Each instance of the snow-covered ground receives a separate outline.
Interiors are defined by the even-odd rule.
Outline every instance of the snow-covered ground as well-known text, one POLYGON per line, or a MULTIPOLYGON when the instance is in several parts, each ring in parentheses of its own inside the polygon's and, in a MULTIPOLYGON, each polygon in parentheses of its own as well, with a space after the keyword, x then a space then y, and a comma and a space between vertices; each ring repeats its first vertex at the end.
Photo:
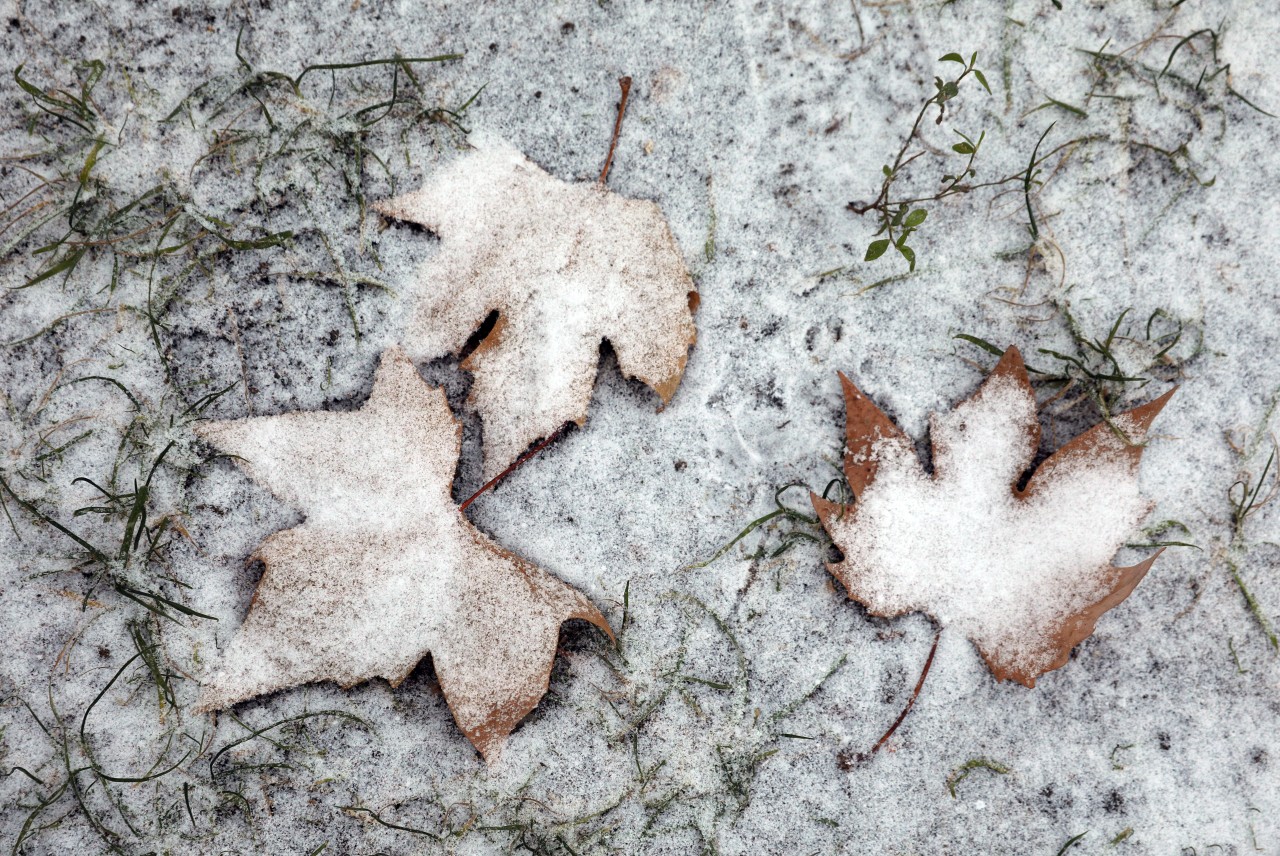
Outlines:
MULTIPOLYGON (((1270 627, 1280 618, 1280 502, 1267 503, 1275 466, 1250 507, 1280 416, 1280 267, 1273 189, 1280 180, 1280 86, 1271 70, 1279 26, 1265 3, 251 3, 206 12, 203 5, 0 2, 0 48, 9 82, 0 103, 0 834, 19 853, 1280 853, 1280 657, 1270 627), (548 694, 487 767, 454 723, 428 662, 395 690, 379 679, 344 690, 326 682, 261 697, 215 717, 191 714, 201 684, 247 613, 262 566, 245 563, 266 536, 299 523, 302 514, 218 457, 191 429, 195 419, 357 408, 368 398, 383 349, 401 342, 417 267, 440 250, 435 236, 376 215, 371 206, 411 189, 466 151, 466 129, 501 135, 552 175, 591 182, 601 172, 619 98, 619 77, 635 81, 608 189, 655 202, 667 217, 701 295, 696 343, 672 403, 624 378, 606 350, 587 419, 467 510, 479 530, 587 595, 620 635, 566 624, 548 694), (1171 548, 1066 664, 1033 689, 995 682, 972 643, 946 628, 918 700, 896 734, 873 757, 863 757, 908 703, 937 628, 920 614, 889 620, 868 617, 823 566, 832 557, 819 528, 781 514, 696 568, 775 504, 775 492, 800 482, 819 492, 836 476, 844 439, 843 370, 927 453, 928 417, 967 397, 995 363, 995 355, 956 335, 1018 347, 1033 368, 1076 381, 1038 384, 1044 454, 1115 411, 1178 387, 1156 424, 1141 469, 1141 489, 1157 505, 1130 543, 1183 542, 1171 548), (937 77, 952 81, 974 50, 992 93, 967 76, 939 124, 935 108, 920 125, 924 152, 894 182, 894 197, 931 197, 964 165, 959 131, 980 144, 974 184, 1023 175, 1045 130, 1030 188, 1018 180, 923 204, 914 273, 894 250, 865 264, 876 215, 845 207, 873 198, 937 77), (440 62, 306 68, 394 57, 462 56, 440 62)), ((481 484, 481 422, 466 405, 469 377, 453 357, 419 365, 464 422, 462 457, 453 496, 461 502, 481 484)), ((1116 564, 1135 564, 1152 548, 1125 547, 1116 564)), ((805 491, 782 495, 788 508, 808 514, 805 491)))

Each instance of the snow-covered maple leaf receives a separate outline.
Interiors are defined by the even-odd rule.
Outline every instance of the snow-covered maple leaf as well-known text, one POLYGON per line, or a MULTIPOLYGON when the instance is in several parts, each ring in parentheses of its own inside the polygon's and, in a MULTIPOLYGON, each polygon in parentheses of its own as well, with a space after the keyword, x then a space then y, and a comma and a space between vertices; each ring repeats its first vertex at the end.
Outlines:
POLYGON ((307 515, 303 524, 267 537, 253 555, 266 566, 246 619, 210 678, 203 684, 197 710, 221 709, 255 696, 304 683, 332 680, 346 687, 380 676, 398 686, 429 651, 442 689, 459 727, 487 759, 492 759, 514 727, 545 695, 561 623, 582 618, 610 633, 604 617, 581 593, 495 544, 471 525, 451 499, 451 486, 460 446, 460 432, 441 390, 428 388, 405 353, 393 348, 383 355, 368 402, 356 412, 317 412, 202 423, 195 430, 213 446, 236 457, 252 478, 307 515))
POLYGON ((612 345, 622 372, 649 385, 667 404, 678 386, 696 333, 692 316, 698 296, 682 256, 656 203, 626 199, 596 183, 567 183, 550 176, 507 143, 492 136, 471 135, 475 151, 457 159, 418 190, 374 206, 384 215, 423 225, 441 237, 441 249, 424 265, 408 291, 408 320, 401 342, 413 359, 427 360, 458 352, 492 312, 499 312, 497 325, 462 365, 475 373, 470 401, 484 420, 484 477, 494 476, 538 438, 549 436, 568 421, 585 421, 604 338, 612 345))
POLYGON ((1090 635, 1101 615, 1124 600, 1150 568, 1158 553, 1133 567, 1115 568, 1110 562, 1153 506, 1139 495, 1137 475, 1147 429, 1173 392, 1088 430, 1047 457, 1021 491, 1016 487, 1034 458, 1040 439, 1036 403, 1020 353, 1011 346, 978 391, 947 414, 931 417, 933 475, 926 474, 909 439, 842 374, 847 416, 846 477, 858 500, 850 507, 812 498, 824 526, 845 557, 827 568, 871 614, 888 618, 919 610, 973 640, 995 677, 1034 686, 1037 676, 1066 664, 1072 648, 1090 635))

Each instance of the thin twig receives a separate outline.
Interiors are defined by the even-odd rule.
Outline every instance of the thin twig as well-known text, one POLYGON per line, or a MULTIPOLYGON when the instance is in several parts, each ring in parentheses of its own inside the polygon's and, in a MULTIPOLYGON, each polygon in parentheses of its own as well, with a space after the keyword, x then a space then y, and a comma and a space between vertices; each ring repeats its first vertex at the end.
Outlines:
POLYGON ((917 683, 905 707, 891 726, 880 738, 868 753, 863 756, 861 760, 867 760, 877 752, 889 739, 896 731, 905 719, 917 700, 929 672, 936 653, 941 633, 941 628, 936 633, 929 653, 917 683))
POLYGON ((632 81, 628 75, 619 79, 619 84, 621 88, 621 99, 605 164, 598 180, 601 185, 605 184, 612 161, 619 136, 627 104, 632 81))
POLYGON ((464 511, 481 495, 495 486, 528 460, 565 434, 568 429, 575 422, 567 422, 558 429, 526 452, 499 474, 484 484, 459 506, 459 511, 464 511))

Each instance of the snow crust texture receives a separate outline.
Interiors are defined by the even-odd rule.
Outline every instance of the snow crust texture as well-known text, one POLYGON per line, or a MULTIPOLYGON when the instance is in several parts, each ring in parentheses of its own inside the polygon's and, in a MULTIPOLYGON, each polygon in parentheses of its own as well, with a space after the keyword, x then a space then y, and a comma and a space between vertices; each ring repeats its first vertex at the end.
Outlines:
MULTIPOLYGON (((1237 526, 1238 481, 1256 485, 1280 428, 1280 233, 1267 201, 1280 185, 1280 124, 1227 91, 1280 115, 1274 4, 1227 0, 931 2, 720 0, 714 3, 376 2, 0 2, 0 475, 15 494, 107 555, 105 565, 0 489, 0 851, 36 856, 105 852, 194 854, 832 854, 1050 856, 1083 832, 1068 856, 1274 856, 1280 846, 1280 661, 1261 620, 1280 620, 1280 500, 1260 504, 1237 526), (779 500, 797 514, 841 472, 844 371, 928 462, 929 413, 945 413, 987 377, 998 358, 958 335, 1019 348, 1034 369, 1042 458, 1099 423, 1097 391, 1117 414, 1179 389, 1148 435, 1137 491, 1156 507, 1122 543, 1172 543, 1137 586, 1034 690, 996 678, 963 632, 943 631, 928 678, 907 718, 870 762, 858 761, 903 711, 931 647, 936 624, 920 612, 883 619, 847 597, 818 527, 779 513, 697 569, 779 500), (349 646, 313 627, 280 643, 333 658, 333 678, 398 677, 433 640, 433 570, 467 543, 451 509, 483 485, 501 423, 467 401, 508 332, 461 369, 456 349, 492 311, 538 311, 594 369, 589 417, 466 509, 475 527, 588 598, 618 633, 618 645, 579 620, 561 626, 547 692, 487 765, 454 720, 435 649, 399 683, 320 679, 196 715, 202 683, 224 666, 260 586, 255 550, 295 557, 292 529, 314 534, 316 589, 370 602, 372 612, 330 613, 365 645, 349 646), (644 313, 676 324, 687 371, 661 414, 653 390, 625 377, 614 330, 573 338, 615 270, 565 277, 580 308, 491 285, 510 309, 471 296, 440 272, 482 270, 451 249, 450 212, 463 211, 543 265, 590 227, 563 221, 599 195, 607 213, 629 198, 658 206, 703 301, 688 348, 684 279, 671 280, 671 307, 644 313), (1020 175, 1044 132, 1039 177, 924 203, 914 273, 894 251, 864 264, 878 222, 846 207, 874 198, 922 103, 961 67, 938 59, 953 50, 985 71, 991 95, 968 76, 939 124, 930 109, 896 190, 928 198, 965 165, 956 131, 980 139, 974 184, 1020 175), (307 505, 245 474, 303 465, 286 445, 264 441, 229 463, 195 433, 200 421, 296 429, 332 418, 323 474, 294 482, 307 505), (425 383, 384 454, 369 410, 383 353, 403 342, 425 383), (450 171, 468 160, 498 181, 535 184, 534 210, 560 219, 553 231, 512 207, 493 220, 477 206, 489 191, 450 171), (372 209, 450 177, 456 193, 424 215, 441 233, 391 223, 372 209), (127 567, 119 556, 135 484, 147 487, 147 531, 168 522, 154 558, 144 535, 127 567), (418 315, 446 295, 473 313, 430 347, 413 345, 418 315), (80 96, 98 59, 103 69, 80 127, 45 113, 12 72, 49 97, 80 96), (605 160, 624 74, 634 83, 605 198, 594 186, 605 160), (161 618, 116 590, 117 582, 214 616, 161 618), (442 388, 462 432, 453 488, 425 476, 450 470, 456 442, 433 388, 442 388), (415 622, 424 635, 393 646, 377 610, 415 622), (307 66, 455 54, 451 61, 319 70, 307 66), (497 154, 453 123, 510 141, 497 154), (28 281, 78 253, 79 261, 24 289, 28 281), (427 548, 425 520, 452 545, 427 548), (1108 362, 1095 352, 1118 320, 1108 362), (329 498, 355 496, 349 520, 329 498), (1028 203, 1041 233, 1030 249, 1028 203)), ((541 369, 576 391, 585 371, 567 358, 541 369)), ((1121 522, 1080 509, 1068 519, 1113 537, 1121 522)), ((1123 546, 1096 566, 1133 567, 1155 552, 1123 546)), ((556 402, 538 436, 584 412, 556 402)), ((893 477, 934 503, 945 497, 905 471, 893 477)), ((963 510, 946 505, 933 517, 960 530, 963 510)), ((490 244, 495 279, 515 262, 490 244)), ((266 573, 310 577, 276 558, 266 573)), ((1140 514, 1127 485, 1119 519, 1140 514)), ((1059 560, 1032 556, 1028 580, 1059 560)), ((554 267, 526 280, 549 293, 554 267)), ((516 423, 505 458, 527 441, 516 423)))
POLYGON ((406 350, 416 359, 433 359, 457 352, 491 312, 499 312, 497 326, 463 364, 474 376, 470 399, 485 425, 485 476, 493 477, 537 439, 549 436, 566 422, 585 423, 603 337, 612 345, 620 371, 653 387, 665 404, 674 395, 696 336, 692 316, 697 294, 683 258, 656 203, 626 199, 593 182, 571 184, 553 178, 499 137, 474 132, 469 139, 476 152, 458 159, 419 190, 380 204, 382 214, 424 225, 442 238, 442 250, 425 263, 409 289, 412 316, 403 333, 406 350))

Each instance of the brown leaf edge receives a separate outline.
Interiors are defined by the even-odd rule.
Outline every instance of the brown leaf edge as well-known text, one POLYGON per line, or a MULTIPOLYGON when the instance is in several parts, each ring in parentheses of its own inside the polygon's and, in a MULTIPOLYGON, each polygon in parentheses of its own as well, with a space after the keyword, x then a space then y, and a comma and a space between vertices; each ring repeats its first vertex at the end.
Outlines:
MULTIPOLYGON (((538 704, 547 692, 559 642, 553 640, 551 656, 546 658, 546 668, 536 689, 496 707, 479 723, 464 723, 454 708, 445 678, 437 667, 437 681, 457 727, 479 752, 487 764, 493 764, 507 739, 519 724, 538 704)), ((494 552, 512 561, 527 579, 531 588, 537 588, 537 577, 551 575, 491 541, 467 522, 477 546, 494 552)), ((580 607, 562 615, 558 626, 570 620, 583 620, 603 631, 615 645, 617 640, 607 620, 600 611, 575 589, 571 589, 577 596, 580 607)), ((391 689, 396 689, 421 665, 419 660, 401 675, 386 677, 391 689)), ((272 573, 271 561, 256 550, 245 563, 261 562, 263 566, 262 580, 272 573)), ((368 677, 352 682, 335 682, 345 691, 368 681, 368 677)), ((257 587, 248 608, 252 610, 257 598, 257 587)), ((557 578, 550 577, 556 583, 571 588, 557 578)))
MULTIPOLYGON (((684 277, 688 285, 687 298, 690 322, 685 354, 680 357, 671 375, 659 378, 628 374, 627 377, 639 380, 655 392, 660 400, 659 413, 669 405, 682 380, 688 357, 688 351, 697 344, 697 329, 693 319, 700 307, 702 297, 686 266, 684 277)), ((370 207, 385 218, 416 223, 435 233, 438 224, 424 221, 414 212, 410 211, 405 201, 412 193, 374 202, 370 207)), ((501 311, 500 305, 486 307, 485 316, 495 311, 499 313, 495 327, 460 364, 461 369, 474 370, 473 357, 498 345, 507 322, 501 311)), ((666 238, 672 247, 679 248, 668 223, 658 210, 666 238)), ((523 160, 555 180, 551 174, 522 153, 523 160)), ((574 420, 579 426, 585 425, 588 413, 585 408, 574 420)), ((600 193, 611 193, 599 183, 595 184, 600 193)), ((649 203, 656 209, 656 203, 649 203)))
MULTIPOLYGON (((463 723, 454 708, 444 680, 437 669, 437 678, 456 725, 479 752, 487 764, 493 763, 506 740, 516 727, 537 705, 548 691, 558 646, 558 638, 550 644, 551 654, 546 660, 546 666, 536 690, 495 707, 484 720, 476 724, 463 723)), ((511 561, 524 576, 531 589, 538 589, 542 576, 554 585, 563 586, 574 594, 579 607, 562 615, 557 627, 570 620, 584 620, 600 629, 616 644, 616 637, 607 620, 585 596, 564 582, 488 538, 473 525, 460 506, 457 512, 476 545, 511 561)), ((449 408, 443 388, 428 387, 438 396, 454 427, 455 439, 455 457, 461 453, 462 424, 449 408)), ((387 355, 413 366, 412 360, 397 347, 387 355)), ((394 690, 408 677, 409 673, 388 681, 394 690)), ((500 315, 492 335, 501 332, 503 320, 500 315)), ((451 478, 448 490, 452 493, 453 483, 451 478)))
MULTIPOLYGON (((1101 616, 1125 600, 1147 573, 1164 548, 1133 567, 1109 567, 1103 597, 1064 619, 1049 641, 1057 652, 1048 666, 1038 672, 1003 663, 979 646, 979 652, 997 681, 1011 680, 1033 689, 1037 678, 1068 663, 1072 649, 1092 634, 1101 616)), ((1135 434, 1142 438, 1177 388, 1147 403, 1096 425, 1061 447, 1039 465, 1023 491, 1011 484, 1014 496, 1021 501, 1029 498, 1054 470, 1077 459, 1105 453, 1126 455, 1130 469, 1138 469, 1145 445, 1120 435, 1114 424, 1121 420, 1133 423, 1135 434)), ((876 442, 885 439, 911 444, 909 439, 844 373, 839 373, 846 406, 846 444, 843 472, 856 497, 874 482, 878 464, 870 453, 876 442)), ((1029 394, 1033 394, 1023 358, 1017 348, 1010 345, 984 383, 966 400, 973 400, 982 395, 984 387, 994 378, 1009 377, 1029 394)), ((825 529, 830 535, 832 523, 844 516, 856 514, 856 505, 847 507, 811 493, 810 500, 825 529)), ((891 618, 899 614, 880 614, 864 602, 837 571, 837 563, 826 563, 827 570, 845 585, 848 597, 862 604, 872 616, 891 618)), ((1027 428, 1038 446, 1041 433, 1037 422, 1027 428)))
MULTIPOLYGON (((687 295, 690 323, 685 352, 677 361, 677 365, 672 374, 663 379, 650 378, 638 375, 634 377, 649 386, 659 396, 661 403, 658 409, 660 413, 668 406, 681 382, 687 364, 689 352, 697 343, 697 329, 693 319, 699 309, 701 301, 700 295, 690 277, 687 295)), ((678 246, 671 236, 672 246, 678 246)))
MULTIPOLYGON (((556 630, 557 639, 550 640, 551 656, 546 658, 546 667, 536 689, 494 708, 484 720, 477 724, 464 723, 454 710, 447 685, 449 679, 437 669, 437 676, 447 703, 458 727, 479 752, 487 764, 492 764, 509 736, 526 716, 531 713, 548 691, 550 678, 558 652, 558 626, 570 620, 583 620, 603 631, 616 646, 617 639, 607 620, 584 595, 541 569, 493 542, 473 527, 471 533, 478 546, 492 551, 512 561, 525 577, 531 589, 537 589, 540 583, 538 577, 550 578, 552 582, 570 589, 576 597, 578 608, 562 615, 556 630)), ((390 684, 395 689, 407 675, 390 684)))
MULTIPOLYGON (((559 643, 551 645, 552 651, 537 690, 497 706, 480 724, 466 725, 458 717, 441 676, 437 672, 437 678, 456 725, 479 752, 487 764, 492 764, 506 740, 520 722, 536 707, 548 690, 559 643)), ((479 548, 487 550, 513 562, 526 579, 531 588, 537 588, 539 576, 548 578, 555 584, 569 589, 575 596, 579 608, 563 614, 557 627, 570 620, 583 620, 603 631, 616 646, 615 634, 605 617, 581 592, 494 542, 477 529, 466 516, 462 507, 456 511, 462 519, 465 527, 479 548)), ((271 538, 288 530, 282 530, 269 536, 246 558, 246 565, 259 561, 264 568, 252 595, 246 615, 254 609, 262 584, 272 572, 271 562, 263 549, 271 538)), ((449 407, 442 387, 427 387, 439 397, 440 405, 447 411, 454 429, 455 457, 460 454, 462 429, 461 424, 449 407)), ((384 353, 382 360, 395 360, 413 367, 413 363, 400 348, 393 348, 384 353)), ((397 689, 420 664, 420 659, 401 675, 386 678, 392 689, 397 689)), ((369 680, 365 678, 351 682, 335 681, 344 691, 369 680)), ((247 462, 238 459, 236 463, 245 469, 247 462)), ((451 477, 449 488, 452 493, 453 482, 451 477)))

